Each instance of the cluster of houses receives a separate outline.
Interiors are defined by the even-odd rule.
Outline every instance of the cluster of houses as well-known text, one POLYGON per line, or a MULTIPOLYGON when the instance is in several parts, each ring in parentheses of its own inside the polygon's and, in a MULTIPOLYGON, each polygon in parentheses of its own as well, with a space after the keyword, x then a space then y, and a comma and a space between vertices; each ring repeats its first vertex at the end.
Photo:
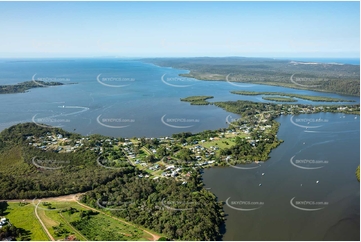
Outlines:
POLYGON ((52 150, 52 151, 69 153, 70 152, 74 152, 79 148, 84 145, 83 143, 84 139, 88 139, 89 141, 89 138, 84 138, 77 140, 75 140, 74 145, 70 145, 71 141, 71 140, 65 137, 64 138, 62 134, 58 134, 54 135, 49 132, 47 132, 46 137, 42 136, 38 138, 34 136, 29 136, 27 137, 27 141, 29 141, 28 145, 36 147, 45 151, 52 150))
POLYGON ((180 168, 177 168, 173 165, 166 167, 163 173, 162 174, 163 177, 174 177, 178 176, 179 172, 183 169, 179 167, 180 168))
POLYGON ((160 168, 159 164, 155 164, 154 166, 149 167, 149 169, 155 171, 160 169, 160 168))
MULTIPOLYGON (((132 145, 132 142, 126 142, 128 143, 123 143, 123 146, 127 146, 123 148, 123 150, 129 158, 133 158, 134 159, 136 157, 134 153, 134 151, 131 145, 132 145)), ((139 163, 140 162, 139 160, 135 161, 139 163)))
POLYGON ((207 158, 213 155, 215 155, 215 152, 213 152, 219 149, 219 148, 215 146, 211 146, 209 149, 204 147, 200 145, 197 145, 193 147, 188 148, 196 155, 195 157, 197 161, 201 161, 202 159, 201 153, 204 153, 205 157, 207 157, 207 158))

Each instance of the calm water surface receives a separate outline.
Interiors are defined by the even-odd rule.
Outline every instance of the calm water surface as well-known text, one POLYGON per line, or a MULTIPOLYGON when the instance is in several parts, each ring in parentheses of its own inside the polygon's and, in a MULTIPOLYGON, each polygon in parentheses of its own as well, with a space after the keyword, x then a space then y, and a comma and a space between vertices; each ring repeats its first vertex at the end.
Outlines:
POLYGON ((299 119, 323 119, 322 127, 305 129, 294 125, 290 120, 291 116, 282 116, 276 120, 281 123, 278 137, 285 142, 270 153, 271 158, 256 169, 248 170, 238 169, 230 167, 206 169, 203 175, 205 186, 210 189, 222 201, 229 201, 224 207, 227 217, 224 240, 360 240, 360 185, 355 176, 355 171, 360 162, 360 127, 359 116, 335 114, 323 114, 301 115, 294 117, 293 121, 299 119), (248 212, 243 209, 257 208, 248 212), (291 160, 293 156, 292 163, 300 167, 292 165, 291 160))
MULTIPOLYGON (((137 136, 155 137, 164 136, 186 131, 197 132, 209 129, 215 129, 227 126, 226 121, 229 114, 234 118, 238 117, 212 105, 206 106, 193 106, 179 99, 193 95, 211 95, 215 97, 212 101, 243 100, 266 102, 259 96, 244 96, 231 94, 230 90, 269 91, 295 93, 309 95, 316 95, 340 98, 360 102, 358 97, 347 96, 263 85, 240 84, 236 86, 228 83, 215 81, 209 82, 186 78, 181 78, 177 75, 188 71, 161 67, 133 60, 111 59, 32 60, 8 60, 0 59, 0 84, 12 84, 32 80, 51 80, 63 82, 69 85, 32 89, 28 93, 0 95, 0 130, 20 122, 28 122, 33 121, 61 127, 69 131, 75 131, 84 135, 99 133, 104 135, 128 137, 137 136)), ((300 99, 298 103, 312 104, 316 103, 300 99)), ((315 104, 324 104, 319 102, 315 104)))

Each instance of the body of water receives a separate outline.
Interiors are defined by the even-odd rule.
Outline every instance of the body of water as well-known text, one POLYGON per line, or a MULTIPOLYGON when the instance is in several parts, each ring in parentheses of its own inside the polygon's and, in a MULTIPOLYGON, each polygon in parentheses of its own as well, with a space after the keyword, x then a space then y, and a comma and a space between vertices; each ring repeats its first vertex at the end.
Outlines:
MULTIPOLYGON (((185 102, 181 102, 180 98, 195 95, 211 95, 215 97, 212 101, 244 100, 260 102, 267 102, 259 96, 245 96, 230 94, 231 90, 264 91, 270 91, 325 96, 353 100, 359 104, 359 97, 348 96, 272 86, 230 83, 217 81, 203 81, 187 78, 179 77, 179 73, 184 73, 188 71, 156 66, 134 60, 113 59, 72 59, 68 60, 54 59, 28 59, 20 60, 0 59, 0 84, 14 84, 28 80, 59 81, 68 85, 32 89, 26 93, 0 95, 0 101, 2 105, 0 112, 0 130, 21 122, 29 122, 34 121, 60 127, 86 135, 97 133, 110 136, 121 137, 145 136, 150 137, 168 136, 172 134, 186 131, 197 132, 209 129, 215 129, 227 126, 226 121, 228 115, 236 116, 212 105, 206 106, 193 106, 185 102)), ((314 102, 300 99, 297 103, 312 104, 323 104, 332 105, 332 103, 314 102)))
MULTIPOLYGON (((281 123, 278 135, 284 142, 270 153, 270 159, 252 169, 239 169, 232 167, 206 169, 203 175, 205 186, 217 196, 219 200, 227 202, 224 207, 227 217, 224 240, 356 240, 360 240, 360 184, 357 180, 355 174, 356 169, 360 162, 360 127, 359 116, 338 114, 321 113, 317 114, 294 116, 291 121, 291 116, 281 116, 276 120, 281 123), (296 126, 294 120, 316 119, 323 120, 317 128, 308 128, 296 126)), ((256 166, 239 166, 243 168, 256 166)))

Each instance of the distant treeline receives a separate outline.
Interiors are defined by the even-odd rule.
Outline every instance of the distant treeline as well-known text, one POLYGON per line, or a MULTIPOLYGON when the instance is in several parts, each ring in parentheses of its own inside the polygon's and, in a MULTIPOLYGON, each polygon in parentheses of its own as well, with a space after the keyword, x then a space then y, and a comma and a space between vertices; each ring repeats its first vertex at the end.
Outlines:
MULTIPOLYGON (((275 92, 265 92, 247 91, 231 91, 231 93, 241 95, 273 95, 284 96, 293 97, 301 99, 313 101, 318 102, 355 102, 352 100, 348 100, 335 98, 320 96, 314 96, 289 93, 275 92)), ((268 100, 270 99, 265 99, 268 100)))
POLYGON ((181 74, 181 76, 189 77, 201 80, 216 81, 225 81, 243 83, 251 83, 269 85, 281 86, 298 89, 311 90, 349 95, 360 96, 360 65, 340 65, 320 63, 321 64, 305 64, 292 62, 289 60, 276 60, 268 58, 255 58, 233 57, 218 58, 204 57, 198 58, 153 58, 143 59, 144 62, 149 62, 161 66, 173 67, 173 68, 189 70, 190 72, 186 74, 181 74), (294 79, 297 84, 291 81, 292 74, 294 79))

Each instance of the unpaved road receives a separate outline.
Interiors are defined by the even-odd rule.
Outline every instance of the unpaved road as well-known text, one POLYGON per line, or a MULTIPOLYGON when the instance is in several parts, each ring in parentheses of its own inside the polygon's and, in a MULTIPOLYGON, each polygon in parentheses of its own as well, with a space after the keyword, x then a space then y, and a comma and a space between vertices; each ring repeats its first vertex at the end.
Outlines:
MULTIPOLYGON (((131 226, 136 227, 135 225, 125 221, 121 219, 110 215, 102 211, 88 206, 84 204, 79 202, 79 198, 83 193, 76 193, 78 194, 73 194, 62 196, 55 197, 28 199, 22 199, 4 200, 0 200, 1 203, 1 201, 14 202, 24 202, 33 203, 35 205, 35 210, 35 214, 41 224, 51 240, 55 241, 41 220, 37 213, 37 208, 41 199, 41 202, 64 202, 68 201, 69 202, 74 201, 78 203, 82 207, 96 211, 114 219, 118 221, 131 226), (38 203, 36 205, 34 203, 37 199, 38 203)), ((144 232, 152 236, 153 240, 151 241, 157 241, 160 237, 161 236, 152 233, 144 229, 140 229, 144 232)))
POLYGON ((63 196, 51 197, 44 198, 26 199, 16 199, 4 200, 0 200, 0 202, 4 201, 11 202, 25 202, 32 203, 36 200, 40 200, 44 202, 49 202, 54 201, 52 202, 60 201, 58 202, 67 201, 74 201, 76 197, 77 200, 80 196, 81 195, 85 193, 78 193, 76 194, 72 194, 63 196))
POLYGON ((48 236, 52 241, 56 241, 55 240, 52 235, 51 235, 49 231, 46 227, 38 214, 37 210, 40 203, 40 200, 35 207, 35 214, 37 218, 44 230, 48 236))

